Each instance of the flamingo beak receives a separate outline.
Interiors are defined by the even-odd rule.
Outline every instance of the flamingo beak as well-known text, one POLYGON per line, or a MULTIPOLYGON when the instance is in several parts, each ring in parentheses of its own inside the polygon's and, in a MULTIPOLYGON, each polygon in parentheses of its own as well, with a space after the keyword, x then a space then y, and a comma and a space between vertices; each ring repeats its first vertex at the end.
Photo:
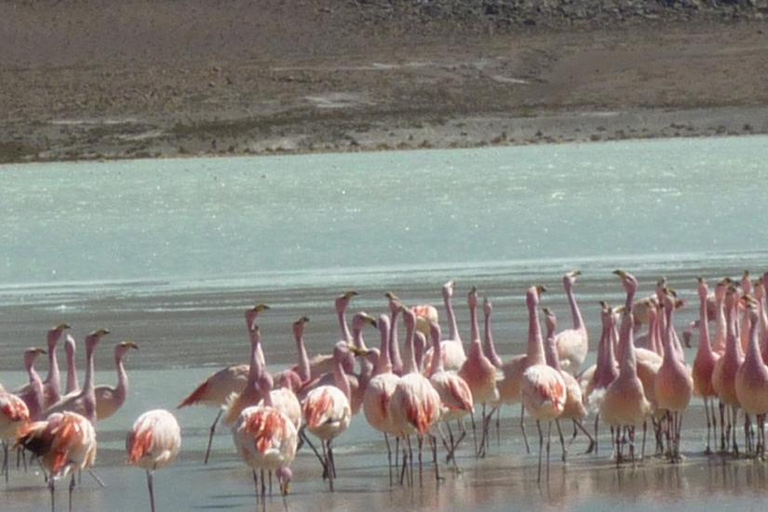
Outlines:
POLYGON ((139 347, 135 342, 131 341, 128 341, 123 343, 123 345, 127 348, 129 348, 137 350, 139 349, 139 347))
POLYGON ((613 273, 623 279, 625 277, 626 273, 625 271, 618 269, 614 271, 613 272, 613 273))

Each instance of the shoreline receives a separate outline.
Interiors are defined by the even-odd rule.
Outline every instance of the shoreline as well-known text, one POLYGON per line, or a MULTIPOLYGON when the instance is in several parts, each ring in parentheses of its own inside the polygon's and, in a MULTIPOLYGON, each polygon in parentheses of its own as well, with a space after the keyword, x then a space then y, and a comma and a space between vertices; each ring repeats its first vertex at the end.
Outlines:
MULTIPOLYGON (((50 141, 46 149, 37 153, 0 157, 0 164, 7 164, 147 159, 293 155, 336 153, 521 146, 545 144, 582 143, 679 138, 699 138, 762 135, 768 134, 768 106, 762 107, 728 107, 684 110, 648 109, 630 111, 546 113, 530 117, 469 116, 432 124, 413 120, 396 127, 385 122, 371 124, 366 130, 358 129, 332 141, 318 140, 317 136, 297 133, 248 141, 248 130, 236 131, 218 124, 198 123, 194 129, 205 135, 176 136, 171 131, 163 132, 159 126, 138 122, 110 120, 57 120, 36 127, 43 132, 57 126, 67 125, 66 135, 50 141), (94 139, 92 132, 111 130, 112 136, 94 139), (213 135, 213 131, 231 131, 228 135, 213 135), (89 142, 78 144, 74 142, 84 138, 89 142)), ((233 119, 228 123, 248 125, 248 119, 233 119)))

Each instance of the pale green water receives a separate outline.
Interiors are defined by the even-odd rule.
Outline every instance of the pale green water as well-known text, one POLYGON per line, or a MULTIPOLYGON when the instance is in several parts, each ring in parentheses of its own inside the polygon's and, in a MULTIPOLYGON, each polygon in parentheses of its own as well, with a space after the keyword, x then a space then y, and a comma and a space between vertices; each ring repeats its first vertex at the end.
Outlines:
MULTIPOLYGON (((521 353, 525 332, 524 289, 535 281, 551 286, 544 300, 567 324, 568 314, 558 277, 575 266, 585 271, 576 289, 595 345, 599 323, 597 300, 620 301, 623 292, 610 271, 620 266, 636 273, 644 294, 664 274, 686 299, 695 301, 695 276, 738 277, 746 267, 756 273, 768 270, 768 246, 765 235, 768 137, 751 137, 423 152, 8 166, 0 166, 0 244, 5 250, 0 260, 0 381, 11 388, 25 380, 18 370, 23 347, 43 343, 46 328, 68 320, 78 341, 91 329, 104 325, 113 332, 98 351, 97 367, 110 370, 112 343, 130 337, 142 346, 128 361, 132 395, 117 416, 99 425, 100 474, 110 486, 102 491, 86 478, 74 501, 79 510, 146 510, 144 474, 121 466, 123 435, 138 414, 153 407, 171 408, 215 368, 247 359, 242 310, 262 300, 273 306, 261 322, 268 362, 278 369, 296 358, 288 326, 298 315, 310 315, 307 338, 310 352, 326 351, 338 336, 331 300, 344 289, 360 290, 350 309, 384 312, 383 292, 393 290, 407 303, 439 302, 439 286, 452 277, 458 281, 457 304, 461 331, 468 332, 465 295, 472 284, 495 303, 494 332, 503 355, 521 353)), ((697 408, 688 417, 684 450, 691 462, 677 469, 655 464, 615 472, 604 449, 600 457, 574 457, 565 472, 555 450, 550 488, 536 488, 534 458, 525 456, 519 432, 510 418, 504 422, 502 447, 478 463, 467 450, 460 461, 464 474, 448 474, 441 488, 389 489, 381 440, 358 417, 339 444, 339 492, 331 496, 318 478, 318 469, 307 453, 300 454, 289 510, 331 508, 340 510, 385 509, 500 510, 539 507, 609 510, 616 507, 642 509, 758 508, 768 496, 763 465, 702 458, 703 423, 697 408)), ((185 438, 182 461, 158 475, 159 510, 253 510, 251 477, 231 453, 231 441, 226 431, 216 438, 213 466, 200 466, 206 431, 215 411, 197 408, 178 412, 185 438)), ((49 498, 39 479, 12 473, 1 510, 41 510, 49 498)), ((679 330, 697 314, 690 307, 678 316, 679 330)), ((113 371, 102 371, 98 382, 114 383, 113 371)), ((275 499, 268 508, 283 511, 282 500, 275 499)), ((378 335, 370 330, 367 341, 376 344, 378 335)))

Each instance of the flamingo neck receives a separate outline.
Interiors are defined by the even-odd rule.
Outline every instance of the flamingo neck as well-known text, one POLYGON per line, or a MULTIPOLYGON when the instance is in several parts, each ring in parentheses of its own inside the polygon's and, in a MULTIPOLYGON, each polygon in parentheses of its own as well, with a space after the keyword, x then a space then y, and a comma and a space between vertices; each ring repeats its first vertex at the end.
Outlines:
POLYGON ((298 359, 298 374, 302 382, 305 383, 310 380, 311 374, 310 363, 302 335, 295 335, 295 340, 297 345, 298 359))
POLYGON ((362 327, 355 327, 353 329, 352 342, 354 346, 358 349, 363 350, 367 350, 363 337, 362 332, 362 327))
POLYGON ((334 376, 336 385, 349 400, 351 396, 351 389, 347 378, 340 363, 337 359, 334 364, 334 376))
POLYGON ((758 322, 751 322, 749 333, 749 342, 747 347, 747 351, 744 363, 764 365, 758 339, 758 322))
POLYGON ((66 392, 68 394, 78 389, 79 385, 76 365, 75 350, 67 350, 66 353, 67 369, 66 392))
POLYGON ((725 356, 738 359, 742 358, 740 342, 739 344, 734 324, 736 320, 733 313, 733 308, 727 307, 725 308, 726 330, 726 339, 725 356))
POLYGON ((436 373, 444 371, 444 366, 442 358, 442 349, 441 342, 439 338, 439 334, 434 333, 432 334, 433 352, 431 366, 429 374, 432 375, 436 373))
POLYGON ((448 339, 453 340, 461 344, 461 340, 455 315, 452 303, 452 298, 448 293, 444 293, 444 303, 446 310, 446 314, 448 322, 449 328, 449 334, 448 339))
POLYGON ((471 306, 470 306, 469 310, 471 331, 470 337, 472 342, 476 340, 480 340, 479 329, 479 324, 477 312, 477 308, 476 304, 471 306))
POLYGON ((484 320, 484 337, 486 357, 491 361, 493 365, 500 369, 503 363, 496 350, 493 338, 490 319, 491 315, 486 315, 484 320))
POLYGON ((565 291, 570 308, 571 312, 573 329, 576 330, 581 330, 585 329, 584 322, 573 291, 573 286, 570 281, 566 281, 565 291))
POLYGON ((381 331, 380 353, 376 363, 373 375, 379 375, 385 373, 392 373, 393 366, 390 359, 389 347, 390 337, 389 330, 384 327, 380 327, 381 331))
POLYGON ((539 365, 545 364, 546 360, 543 345, 542 335, 539 322, 538 312, 536 306, 530 301, 528 305, 529 313, 529 325, 528 334, 527 357, 527 362, 528 366, 539 365))
POLYGON ((557 354, 555 336, 554 332, 547 332, 547 340, 545 346, 545 354, 546 364, 555 370, 559 373, 561 373, 561 368, 557 354))
POLYGON ((115 392, 115 398, 118 404, 122 405, 128 393, 128 377, 124 367, 123 360, 124 353, 120 353, 115 355, 115 360, 117 375, 117 386, 115 392))
MULTIPOLYGON (((52 390, 55 390, 57 396, 60 388, 60 371, 56 354, 57 342, 48 343, 48 348, 49 370, 46 378, 44 384, 52 390)), ((55 401, 59 401, 57 397, 55 401)))
POLYGON ((700 301, 699 335, 699 343, 698 352, 704 354, 712 354, 713 351, 710 342, 710 336, 708 322, 708 311, 707 300, 706 296, 700 301))
POLYGON ((634 344, 633 323, 633 319, 631 314, 625 314, 621 324, 620 337, 620 349, 622 352, 620 374, 629 378, 636 377, 637 373, 636 364, 636 356, 634 344))
POLYGON ((406 322, 406 334, 404 356, 404 360, 403 375, 417 372, 417 366, 414 349, 415 333, 415 322, 412 323, 406 322))
POLYGON ((248 379, 248 386, 254 387, 257 381, 263 374, 263 368, 261 359, 259 358, 260 346, 260 334, 256 333, 252 333, 251 356, 248 379))
POLYGON ((393 372, 399 375, 403 373, 403 360, 400 353, 397 329, 398 331, 398 319, 399 313, 396 309, 391 315, 391 323, 389 337, 389 356, 391 363, 393 372))
POLYGON ((346 318, 346 307, 336 312, 341 332, 342 339, 348 342, 352 341, 352 336, 350 333, 349 327, 346 318))

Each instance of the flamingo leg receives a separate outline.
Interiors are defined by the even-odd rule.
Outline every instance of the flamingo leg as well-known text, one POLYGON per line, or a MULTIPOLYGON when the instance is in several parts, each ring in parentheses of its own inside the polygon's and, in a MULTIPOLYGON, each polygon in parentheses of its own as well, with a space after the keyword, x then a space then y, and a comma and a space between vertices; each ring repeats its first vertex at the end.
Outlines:
POLYGON ((643 436, 641 452, 641 460, 644 461, 645 455, 646 436, 647 434, 647 421, 643 421, 643 436))
POLYGON ((73 491, 75 487, 75 478, 74 471, 71 475, 69 487, 68 498, 68 508, 69 512, 72 512, 72 505, 73 491))
POLYGON ((327 469, 325 457, 319 453, 319 452, 307 436, 305 431, 300 430, 300 438, 303 438, 306 443, 308 444, 320 462, 323 468, 323 477, 324 479, 328 469, 327 469))
POLYGON ((409 485, 413 486, 413 452, 411 440, 410 436, 406 436, 406 440, 408 453, 409 465, 409 485))
POLYGON ((470 414, 471 421, 473 434, 474 449, 476 458, 478 457, 478 446, 476 432, 476 425, 475 421, 474 414, 470 414))
POLYGON ((53 477, 49 478, 48 483, 50 493, 51 501, 51 512, 55 512, 55 481, 53 477))
POLYGON ((204 464, 207 464, 208 462, 211 450, 213 437, 216 429, 217 424, 219 421, 223 413, 223 409, 220 409, 214 421, 210 427, 209 432, 209 436, 208 443, 204 460, 204 464))
POLYGON ((155 512, 155 505, 153 485, 153 472, 150 470, 146 470, 147 483, 148 487, 149 495, 150 502, 151 512, 155 512))
POLYGON ((725 435, 727 428, 725 418, 725 405, 721 400, 718 405, 719 409, 720 417, 720 431, 721 451, 726 453, 727 449, 726 435, 725 435))
POLYGON ((257 502, 258 502, 259 498, 258 476, 254 468, 252 471, 252 475, 255 488, 255 494, 257 502))
POLYGON ((433 462, 435 466, 436 482, 439 484, 441 480, 439 472, 439 463, 437 453, 437 438, 433 435, 429 435, 430 442, 433 453, 433 462))
POLYGON ((333 474, 333 475, 334 480, 337 476, 335 464, 335 459, 333 453, 332 444, 332 440, 327 441, 328 456, 330 464, 330 469, 333 474))
POLYGON ((423 436, 419 434, 417 437, 418 443, 418 454, 419 472, 419 476, 420 486, 423 486, 423 463, 422 459, 423 445, 423 436))
POLYGON ((497 443, 497 447, 500 447, 501 443, 500 427, 501 411, 501 406, 497 406, 496 421, 496 431, 497 443))
POLYGON ((536 423, 539 436, 539 449, 538 468, 538 472, 537 483, 540 483, 541 479, 541 465, 542 461, 543 441, 543 435, 541 429, 540 423, 537 419, 536 423))
POLYGON ((546 466, 547 480, 549 483, 550 475, 550 460, 551 438, 551 427, 552 423, 550 420, 548 423, 547 441, 546 444, 547 462, 546 466))
POLYGON ((4 455, 3 464, 3 471, 5 478, 5 482, 8 483, 9 479, 9 469, 8 464, 9 448, 7 442, 3 441, 2 443, 4 455))
POLYGON ((522 432, 527 454, 530 454, 530 448, 527 437, 525 429, 524 416, 524 406, 525 405, 521 404, 520 425, 520 427, 522 432))
POLYGON ((272 495, 272 470, 268 471, 268 492, 271 497, 272 495))
POLYGON ((260 493, 262 500, 263 503, 266 495, 266 481, 264 473, 264 472, 263 468, 260 472, 261 484, 261 491, 260 493))
POLYGON ((566 462, 567 458, 567 447, 566 449, 564 438, 559 421, 559 419, 556 419, 555 421, 559 436, 561 445, 562 453, 561 457, 563 462, 566 462))
POLYGON ((384 432, 384 438, 387 450, 388 469, 389 475, 389 485, 392 486, 392 455, 388 435, 384 432))
POLYGON ((705 454, 711 454, 710 437, 711 433, 711 420, 709 408, 709 401, 708 397, 704 397, 705 412, 707 427, 707 442, 705 450, 705 454))
MULTIPOLYGON (((589 443, 587 450, 583 453, 588 454, 594 450, 596 450, 597 444, 596 438, 594 438, 579 420, 573 419, 574 430, 574 434, 577 433, 576 429, 577 427, 588 437, 589 443)), ((570 441, 573 442, 573 439, 570 441)))

